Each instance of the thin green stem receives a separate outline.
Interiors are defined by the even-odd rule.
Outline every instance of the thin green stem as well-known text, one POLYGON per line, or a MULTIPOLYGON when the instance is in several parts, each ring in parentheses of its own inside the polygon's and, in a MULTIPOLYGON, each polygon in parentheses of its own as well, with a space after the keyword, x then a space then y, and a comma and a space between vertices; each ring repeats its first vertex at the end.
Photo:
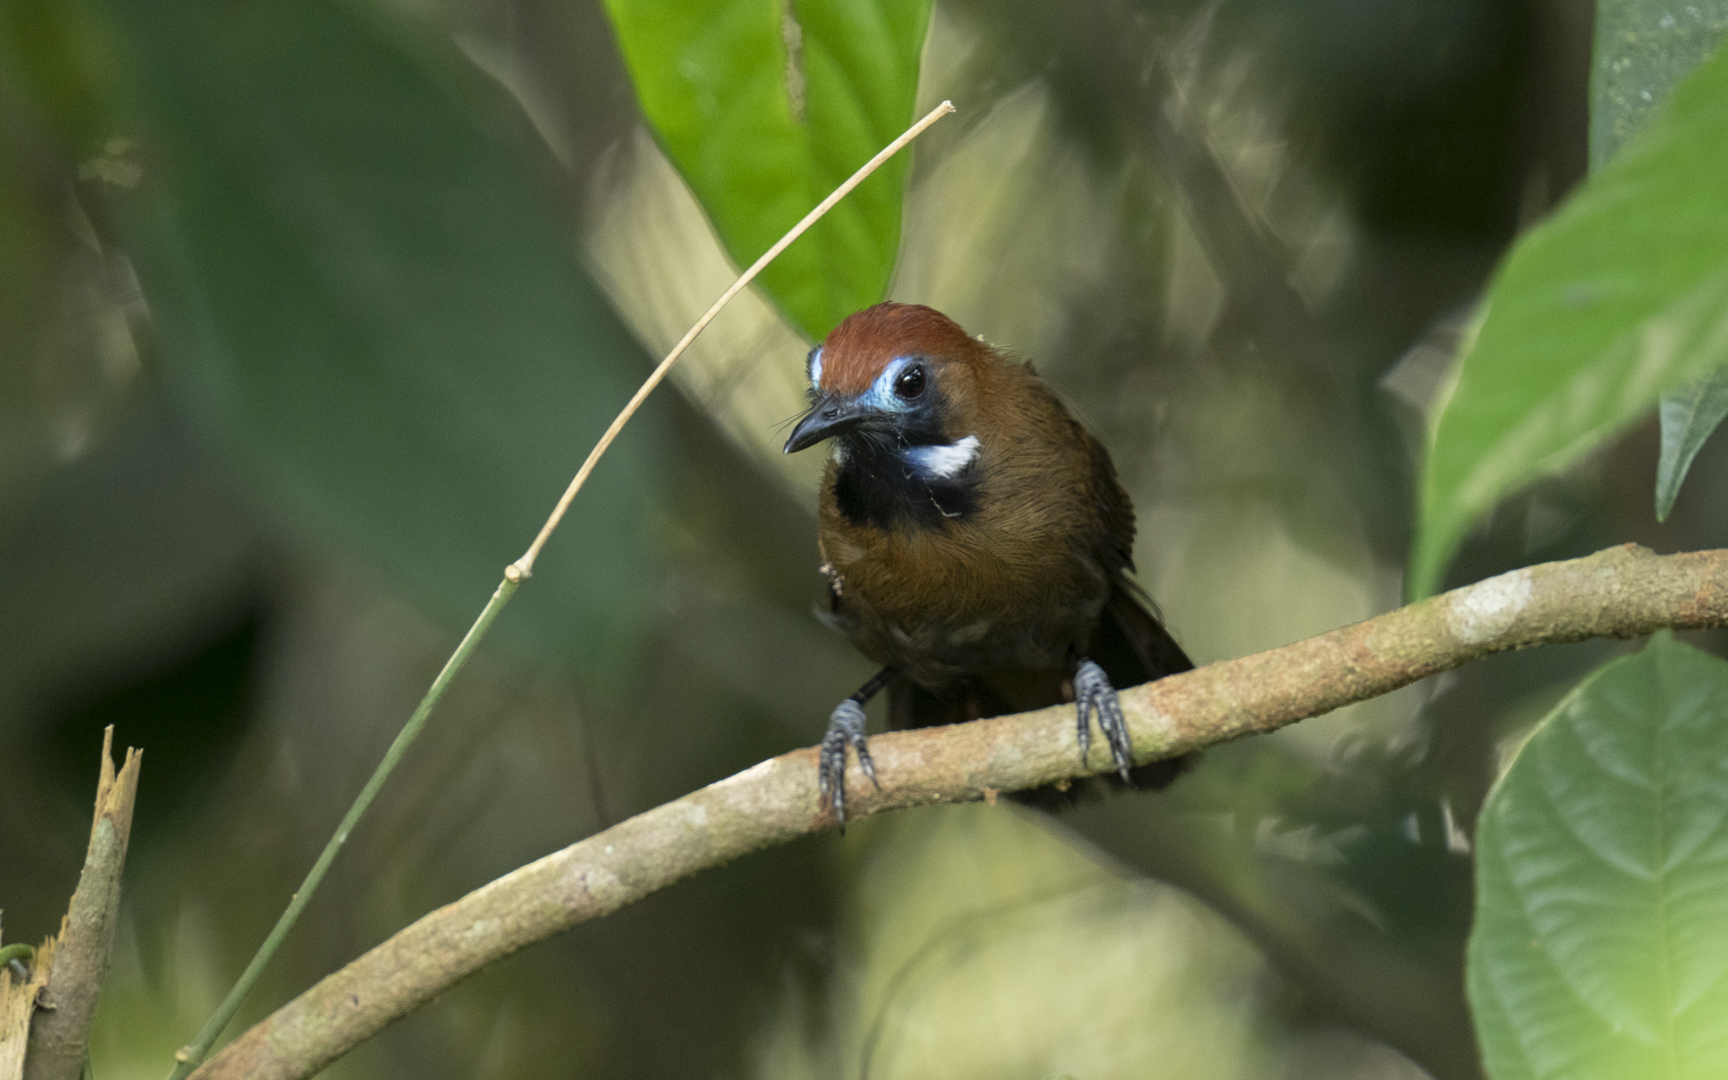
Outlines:
POLYGON ((361 817, 418 736, 448 686, 484 638, 494 620, 520 585, 520 577, 508 573, 407 721, 368 780, 275 925, 239 979, 191 1044, 176 1052, 176 1064, 168 1080, 182 1080, 202 1062, 227 1024, 243 1003, 267 965, 297 921, 361 817))

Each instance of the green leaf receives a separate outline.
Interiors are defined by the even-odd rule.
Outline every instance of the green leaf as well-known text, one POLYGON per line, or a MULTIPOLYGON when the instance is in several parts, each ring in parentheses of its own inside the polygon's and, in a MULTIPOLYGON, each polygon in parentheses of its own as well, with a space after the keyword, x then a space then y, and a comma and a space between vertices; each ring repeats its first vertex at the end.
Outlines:
MULTIPOLYGON (((143 137, 144 177, 134 193, 116 192, 116 211, 151 311, 158 355, 174 396, 216 444, 237 457, 256 499, 310 542, 361 555, 457 627, 474 617, 509 562, 523 552, 585 454, 648 366, 581 266, 573 232, 533 176, 535 139, 512 101, 446 42, 414 25, 374 21, 365 7, 330 0, 185 2, 104 1, 137 79, 131 100, 143 137)), ((597 471, 502 629, 554 655, 606 670, 643 627, 647 581, 645 510, 658 487, 656 418, 641 416, 597 471)))
MULTIPOLYGON (((1728 28, 1728 0, 1697 0, 1679 8, 1665 0, 1602 0, 1597 5, 1591 88, 1590 156, 1593 168, 1611 159, 1626 142, 1642 130, 1671 95, 1673 88, 1716 49, 1728 28)), ((1694 456, 1728 411, 1728 382, 1720 373, 1663 396, 1659 413, 1663 441, 1655 495, 1657 520, 1666 520, 1694 456)))
POLYGON ((1728 54, 1719 53, 1677 88, 1667 113, 1588 181, 1551 219, 1531 230, 1514 248, 1491 283, 1485 316, 1459 365, 1455 383, 1437 420, 1423 479, 1421 518, 1411 564, 1411 594, 1431 593, 1465 529, 1503 496, 1545 471, 1561 468, 1643 416, 1664 393, 1709 373, 1728 357, 1728 54))
POLYGON ((1661 425, 1661 447, 1655 496, 1657 519, 1666 521, 1689 468, 1703 444, 1728 414, 1728 368, 1718 368, 1713 374, 1662 397, 1659 413, 1661 425))
POLYGON ((1670 96, 1674 87, 1713 52, 1728 29, 1728 0, 1689 0, 1681 6, 1669 0, 1599 0, 1596 7, 1590 99, 1590 156, 1592 169, 1603 165, 1644 128, 1670 96))
MULTIPOLYGON (((912 120, 921 51, 931 0, 609 0, 607 6, 644 113, 740 267, 753 262, 845 178, 904 130, 912 120)), ((765 270, 759 281, 788 317, 811 339, 819 339, 845 315, 883 299, 899 243, 902 195, 909 157, 903 153, 881 168, 765 270)))
POLYGON ((1659 634, 1643 652, 1607 664, 1576 689, 1543 721, 1489 796, 1477 828, 1477 914, 1468 946, 1468 991, 1487 1070, 1493 1080, 1714 1080, 1728 1071, 1728 663, 1659 634))

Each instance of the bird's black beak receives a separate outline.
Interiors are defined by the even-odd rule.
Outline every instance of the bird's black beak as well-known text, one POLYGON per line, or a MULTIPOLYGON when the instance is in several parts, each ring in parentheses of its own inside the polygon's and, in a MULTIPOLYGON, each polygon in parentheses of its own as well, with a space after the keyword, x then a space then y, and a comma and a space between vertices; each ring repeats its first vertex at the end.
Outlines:
POLYGON ((787 454, 803 450, 823 440, 856 427, 877 414, 875 410, 852 401, 823 397, 799 422, 792 432, 782 451, 787 454))

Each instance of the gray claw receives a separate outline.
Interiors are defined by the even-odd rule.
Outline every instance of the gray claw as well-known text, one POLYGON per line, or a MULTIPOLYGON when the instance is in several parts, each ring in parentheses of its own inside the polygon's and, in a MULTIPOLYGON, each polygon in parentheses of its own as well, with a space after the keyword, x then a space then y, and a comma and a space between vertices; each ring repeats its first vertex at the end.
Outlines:
POLYGON ((1110 747, 1112 758, 1120 775, 1126 782, 1132 762, 1131 744, 1117 694, 1104 671, 1097 663, 1087 659, 1081 661, 1073 678, 1077 710, 1077 733, 1080 752, 1083 762, 1087 757, 1090 747, 1089 711, 1096 714, 1099 726, 1110 747))
POLYGON ((880 791, 871 756, 868 751, 865 730, 865 714, 862 705, 848 697, 835 708, 821 745, 819 768, 819 791, 822 800, 832 807, 842 832, 845 824, 845 777, 846 751, 849 746, 856 752, 862 771, 880 791))

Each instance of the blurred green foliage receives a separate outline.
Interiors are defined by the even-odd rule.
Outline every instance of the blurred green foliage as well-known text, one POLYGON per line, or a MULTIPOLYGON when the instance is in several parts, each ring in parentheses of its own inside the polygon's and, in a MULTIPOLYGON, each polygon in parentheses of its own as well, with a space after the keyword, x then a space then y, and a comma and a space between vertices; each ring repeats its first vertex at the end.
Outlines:
POLYGON ((1647 414, 1664 392, 1708 374, 1728 358, 1722 315, 1728 301, 1728 106, 1728 55, 1717 55, 1676 89, 1670 110, 1622 154, 1596 171, 1558 212, 1519 240, 1487 292, 1480 326, 1474 331, 1439 413, 1424 472, 1421 520, 1412 559, 1412 595, 1431 593, 1464 530, 1505 496, 1546 471, 1558 470, 1647 414))
MULTIPOLYGON (((1428 417, 1493 263, 1586 172, 1591 66, 1589 0, 1200 0, 687 6, 529 0, 261 3, 0 0, 0 757, 10 768, 0 831, 0 897, 9 941, 50 931, 76 878, 100 723, 148 749, 121 940, 96 1037, 98 1074, 158 1076, 250 954, 386 743, 648 361, 637 344, 680 334, 730 261, 744 263, 921 110, 948 96, 962 110, 846 203, 833 233, 804 240, 755 304, 710 329, 714 356, 627 431, 484 650, 382 797, 240 1020, 248 1022, 424 912, 558 845, 817 736, 829 708, 869 672, 809 611, 820 591, 808 481, 768 461, 801 394, 803 340, 880 295, 933 305, 1034 360, 1109 446, 1140 511, 1139 567, 1183 643, 1202 661, 1246 653, 1369 616, 1399 602, 1428 417)), ((1277 736, 1219 748, 1162 797, 1112 800, 1054 820, 990 805, 908 814, 744 859, 490 969, 334 1065, 331 1076, 853 1076, 1063 1075, 1479 1080, 1484 1074, 1463 992, 1476 810, 1527 729, 1618 645, 1598 642, 1501 657, 1277 736)), ((1648 423, 1549 474, 1516 470, 1461 522, 1453 582, 1631 540, 1683 549, 1724 543, 1728 450, 1705 443, 1668 524, 1650 518, 1657 435, 1648 423)), ((1606 261, 1668 248, 1700 261, 1705 233, 1639 240, 1627 213, 1578 231, 1606 261)), ((1702 160, 1632 146, 1604 179, 1702 160)))
POLYGON ((1488 1070, 1494 1080, 1688 1078, 1720 1076, 1728 1055, 1728 834, 1722 781, 1728 764, 1728 663, 1662 634, 1640 652, 1605 665, 1583 682, 1538 726, 1487 800, 1479 826, 1477 914, 1469 945, 1469 989, 1488 1070))
MULTIPOLYGON (((365 553, 454 622, 472 612, 533 534, 573 468, 632 391, 646 361, 592 282, 531 163, 532 135, 501 88, 466 68, 453 47, 410 25, 329 0, 284 9, 265 3, 152 6, 119 1, 103 5, 128 42, 131 120, 149 138, 142 183, 115 199, 118 227, 150 300, 157 349, 170 388, 202 424, 276 489, 286 513, 365 553)), ((666 436, 662 419, 651 410, 611 456, 558 541, 573 556, 547 561, 542 581, 559 602, 534 608, 533 640, 596 677, 618 669, 644 630, 635 598, 650 580, 643 530, 665 482, 651 447, 666 436)))
MULTIPOLYGON (((825 196, 911 123, 931 0, 730 0, 722 5, 695 0, 606 0, 643 112, 669 155, 687 180, 740 268, 752 263, 825 196)), ((819 340, 846 315, 883 299, 900 240, 901 210, 910 157, 904 153, 886 164, 762 272, 762 287, 809 339, 819 340)))
POLYGON ((104 250, 83 212, 67 204, 65 152, 94 156, 100 149, 114 82, 111 43, 83 6, 21 1, 0 6, 0 164, 0 493, 16 493, 47 463, 80 453, 107 422, 138 364, 127 326, 134 307, 129 271, 104 250))

